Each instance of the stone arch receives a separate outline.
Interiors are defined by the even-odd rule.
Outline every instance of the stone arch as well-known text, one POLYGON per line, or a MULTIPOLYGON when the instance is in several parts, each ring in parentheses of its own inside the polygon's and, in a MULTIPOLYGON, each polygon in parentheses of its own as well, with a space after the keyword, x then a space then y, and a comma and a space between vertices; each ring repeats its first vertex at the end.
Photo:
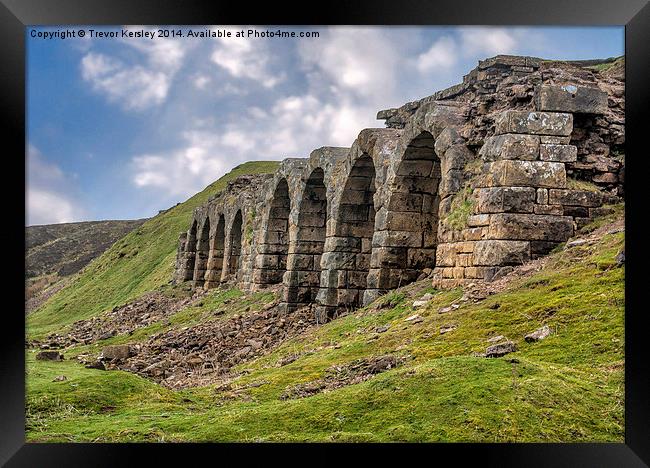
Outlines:
POLYGON ((362 303, 363 295, 367 285, 367 278, 369 271, 375 220, 375 207, 374 202, 376 173, 372 158, 364 153, 353 164, 345 183, 337 211, 332 235, 328 236, 325 243, 325 252, 322 259, 321 287, 318 298, 319 305, 324 306, 324 311, 330 318, 340 308, 359 307, 362 303))
POLYGON ((427 131, 422 131, 409 142, 399 163, 391 186, 388 204, 377 212, 376 221, 376 230, 373 237, 373 247, 368 284, 363 303, 368 303, 387 290, 396 288, 416 280, 423 270, 435 268, 435 256, 437 243, 438 215, 440 200, 438 192, 441 180, 441 167, 440 160, 434 150, 434 137, 427 131))
POLYGON ((262 242, 259 249, 259 254, 256 258, 256 273, 254 277, 254 282, 263 286, 281 283, 287 268, 287 259, 289 248, 289 235, 288 231, 291 208, 291 203, 287 179, 283 177, 277 183, 270 203, 268 219, 262 242))
POLYGON ((205 287, 206 289, 218 286, 221 280, 224 260, 225 234, 225 218, 223 214, 219 214, 217 217, 217 222, 215 231, 210 241, 210 252, 205 275, 205 287))
POLYGON ((243 218, 241 209, 239 209, 234 216, 229 233, 229 244, 228 255, 224 258, 223 281, 227 280, 236 275, 239 268, 239 264, 240 260, 242 243, 242 236, 243 218))
POLYGON ((185 275, 183 278, 184 281, 189 281, 193 280, 194 274, 195 264, 196 248, 197 226, 197 221, 193 220, 190 228, 188 232, 186 241, 185 246, 185 250, 187 254, 187 262, 185 268, 185 275))
POLYGON ((203 286, 204 284, 210 247, 209 248, 210 221, 207 215, 198 234, 196 243, 195 264, 193 277, 194 285, 197 287, 203 286))
POLYGON ((287 305, 287 309, 294 309, 300 306, 311 304, 315 301, 320 284, 321 260, 326 237, 327 207, 326 187, 324 181, 325 174, 322 168, 317 167, 311 173, 305 185, 299 207, 296 235, 295 241, 290 244, 287 260, 287 269, 283 282, 285 287, 283 300, 287 305))

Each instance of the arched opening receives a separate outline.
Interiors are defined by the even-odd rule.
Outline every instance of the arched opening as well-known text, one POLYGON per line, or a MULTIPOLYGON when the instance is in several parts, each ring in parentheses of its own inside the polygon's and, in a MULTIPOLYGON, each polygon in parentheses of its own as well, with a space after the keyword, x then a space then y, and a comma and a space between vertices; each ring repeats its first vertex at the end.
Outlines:
POLYGON ((238 210, 233 220, 230 232, 230 250, 228 258, 227 269, 226 273, 228 278, 229 277, 236 274, 239 268, 239 263, 241 252, 242 219, 242 215, 241 210, 238 210))
POLYGON ((214 236, 211 240, 210 245, 210 253, 207 266, 207 270, 205 278, 205 288, 212 288, 218 286, 221 280, 223 264, 225 237, 225 219, 223 214, 219 215, 217 225, 214 236))
POLYGON ((345 184, 336 218, 336 222, 334 235, 327 238, 322 263, 325 267, 321 276, 321 287, 318 298, 319 305, 325 306, 327 315, 331 317, 338 309, 356 307, 361 305, 369 271, 375 220, 374 196, 375 192, 375 169, 372 159, 365 154, 353 164, 345 184))
POLYGON ((197 222, 198 221, 194 220, 191 226, 187 236, 185 247, 186 257, 185 274, 183 278, 184 281, 188 281, 193 280, 194 276, 196 249, 197 226, 197 222))
POLYGON ((392 185, 390 198, 387 208, 382 208, 377 214, 376 231, 373 237, 373 249, 368 285, 364 298, 366 304, 387 290, 396 288, 416 280, 425 268, 434 268, 437 241, 439 197, 438 193, 441 177, 440 161, 434 150, 434 137, 428 132, 424 131, 412 140, 406 149, 392 185))
POLYGON ((307 181, 300 205, 296 238, 295 243, 290 248, 287 263, 287 271, 285 277, 285 302, 292 308, 310 304, 315 301, 320 284, 321 258, 324 246, 326 231, 327 209, 326 188, 324 182, 324 171, 317 167, 311 174, 307 181))
POLYGON ((269 285, 281 283, 287 267, 287 259, 289 244, 288 226, 290 213, 290 200, 287 180, 282 178, 277 185, 269 209, 269 214, 267 226, 263 241, 258 250, 260 254, 256 258, 256 273, 254 277, 254 282, 261 285, 269 285))
POLYGON ((195 287, 200 287, 204 285, 206 270, 207 272, 207 265, 209 254, 209 238, 210 224, 209 217, 206 217, 198 236, 196 244, 195 265, 193 279, 195 287))

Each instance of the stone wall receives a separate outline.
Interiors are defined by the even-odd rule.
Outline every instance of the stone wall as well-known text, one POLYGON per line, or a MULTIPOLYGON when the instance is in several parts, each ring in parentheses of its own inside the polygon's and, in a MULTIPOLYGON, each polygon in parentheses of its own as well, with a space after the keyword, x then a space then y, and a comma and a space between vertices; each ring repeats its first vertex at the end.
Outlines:
POLYGON ((281 284, 283 303, 288 311, 311 304, 323 320, 342 311, 366 304, 385 292, 429 275, 437 287, 452 287, 468 282, 494 279, 516 265, 546 253, 566 240, 604 204, 616 201, 623 193, 624 104, 621 99, 623 82, 570 64, 548 63, 535 58, 500 56, 485 60, 464 78, 463 83, 402 107, 379 112, 378 118, 386 120, 387 128, 364 129, 349 148, 323 147, 313 151, 307 159, 285 159, 275 175, 241 176, 207 204, 196 209, 189 230, 180 236, 174 281, 192 281, 194 286, 210 288, 226 283, 253 290, 281 284))

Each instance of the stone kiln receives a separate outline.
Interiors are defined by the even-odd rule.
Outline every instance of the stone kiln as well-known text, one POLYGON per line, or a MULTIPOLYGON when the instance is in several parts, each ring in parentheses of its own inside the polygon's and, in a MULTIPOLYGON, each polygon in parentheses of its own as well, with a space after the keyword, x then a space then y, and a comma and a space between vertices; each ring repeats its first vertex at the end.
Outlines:
POLYGON ((241 176, 206 204, 196 209, 188 232, 180 236, 174 281, 192 281, 195 287, 213 288, 224 282, 254 290, 282 284, 282 302, 288 311, 312 304, 323 321, 342 311, 366 304, 387 291, 429 275, 436 287, 446 288, 497 277, 513 266, 549 252, 597 213, 603 204, 618 201, 623 195, 624 85, 621 79, 605 76, 577 64, 549 62, 529 57, 499 56, 483 61, 463 79, 463 83, 397 109, 380 111, 377 118, 386 120, 387 128, 363 129, 350 148, 324 147, 314 150, 307 159, 284 159, 275 175, 241 176))

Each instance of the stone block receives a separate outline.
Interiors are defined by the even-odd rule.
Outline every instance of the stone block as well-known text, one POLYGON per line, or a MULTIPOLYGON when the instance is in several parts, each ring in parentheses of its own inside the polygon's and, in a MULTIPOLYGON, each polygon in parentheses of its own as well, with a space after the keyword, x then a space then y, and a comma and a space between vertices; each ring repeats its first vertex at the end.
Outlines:
POLYGON ((478 212, 485 213, 514 212, 529 213, 533 212, 533 208, 536 196, 536 189, 531 187, 498 187, 494 188, 489 188, 477 189, 478 197, 478 212))
POLYGON ((387 267, 392 268, 405 267, 407 260, 407 248, 403 247, 377 247, 372 250, 371 259, 371 264, 374 267, 387 267))
POLYGON ((321 260, 321 264, 323 269, 355 269, 355 264, 356 254, 348 252, 326 252, 322 254, 321 260))
POLYGON ((498 116, 495 123, 496 127, 495 130, 496 134, 518 133, 538 135, 567 136, 571 134, 573 127, 573 116, 569 113, 539 112, 530 111, 506 110, 498 116))
POLYGON ((437 245, 436 254, 436 267, 448 267, 455 266, 458 254, 456 244, 448 243, 437 245))
POLYGON ((492 239, 527 240, 564 241, 573 235, 573 221, 570 217, 562 216, 541 215, 529 214, 515 214, 505 213, 492 215, 488 232, 488 238, 492 239))
POLYGON ((314 268, 314 255, 308 254, 294 254, 292 255, 288 255, 287 260, 287 270, 309 270, 314 268))
POLYGON ((540 147, 540 160, 544 161, 563 162, 563 163, 570 162, 575 162, 577 159, 577 147, 572 145, 543 144, 540 147))
POLYGON ((361 247, 361 242, 359 238, 353 237, 327 237, 325 240, 324 251, 329 252, 359 252, 361 247))
POLYGON ((537 189, 536 199, 536 203, 542 205, 548 204, 548 189, 540 188, 537 189))
POLYGON ((373 247, 422 247, 422 232, 398 231, 378 231, 374 233, 373 240, 373 247))
POLYGON ((463 142, 463 138, 454 127, 447 127, 440 133, 438 137, 435 141, 434 148, 437 155, 442 155, 453 145, 463 142))
POLYGON ((585 218, 589 216, 589 210, 587 207, 579 206, 563 206, 563 212, 564 216, 579 217, 585 217, 585 218))
POLYGON ((484 161, 493 161, 501 159, 537 160, 539 155, 539 137, 534 135, 518 134, 504 134, 490 137, 486 139, 484 145, 478 153, 484 161))
POLYGON ((407 267, 415 269, 422 269, 434 266, 435 262, 436 254, 436 249, 418 249, 408 249, 407 254, 407 267))
POLYGON ((561 216, 564 215, 564 211, 562 205, 547 205, 541 204, 543 205, 534 205, 534 213, 541 215, 557 215, 561 216))
POLYGON ((551 189, 549 192, 549 204, 555 204, 576 206, 595 207, 602 205, 602 196, 600 192, 584 191, 586 190, 551 189))
POLYGON ((464 239, 469 241, 476 240, 480 240, 484 238, 487 234, 487 229, 484 227, 473 227, 471 228, 467 228, 462 231, 463 233, 464 239))
POLYGON ((592 179, 595 183, 604 183, 613 184, 618 182, 618 175, 615 173, 609 172, 605 172, 603 173, 598 173, 593 176, 592 179))
POLYGON ((506 264, 520 264, 530 259, 530 243, 526 241, 506 240, 485 240, 476 242, 474 250, 474 265, 479 266, 508 265, 506 264))
POLYGON ((543 135, 539 137, 540 139, 540 143, 543 144, 549 144, 568 145, 570 142, 570 136, 563 137, 557 136, 553 136, 543 135))
POLYGON ((453 169, 458 170, 463 169, 468 162, 474 159, 474 154, 466 145, 460 144, 449 147, 441 159, 442 163, 442 173, 446 174, 448 172, 453 169))
POLYGON ((488 174, 488 183, 493 186, 525 186, 555 188, 564 188, 566 185, 566 172, 564 163, 540 161, 501 160, 489 163, 488 174))
POLYGON ((468 227, 480 227, 489 225, 490 221, 490 214, 477 214, 475 215, 470 215, 467 219, 467 223, 468 227))
POLYGON ((423 195, 414 193, 404 193, 396 192, 391 195, 388 207, 389 211, 410 212, 421 212, 423 207, 423 195))
POLYGON ((541 111, 553 111, 579 113, 602 114, 606 113, 608 106, 608 98, 607 93, 595 87, 578 86, 570 84, 560 85, 543 84, 536 89, 535 98, 536 108, 541 111))
POLYGON ((430 175, 433 168, 433 160, 403 160, 400 164, 398 168, 397 175, 402 176, 406 176, 427 177, 430 175))

